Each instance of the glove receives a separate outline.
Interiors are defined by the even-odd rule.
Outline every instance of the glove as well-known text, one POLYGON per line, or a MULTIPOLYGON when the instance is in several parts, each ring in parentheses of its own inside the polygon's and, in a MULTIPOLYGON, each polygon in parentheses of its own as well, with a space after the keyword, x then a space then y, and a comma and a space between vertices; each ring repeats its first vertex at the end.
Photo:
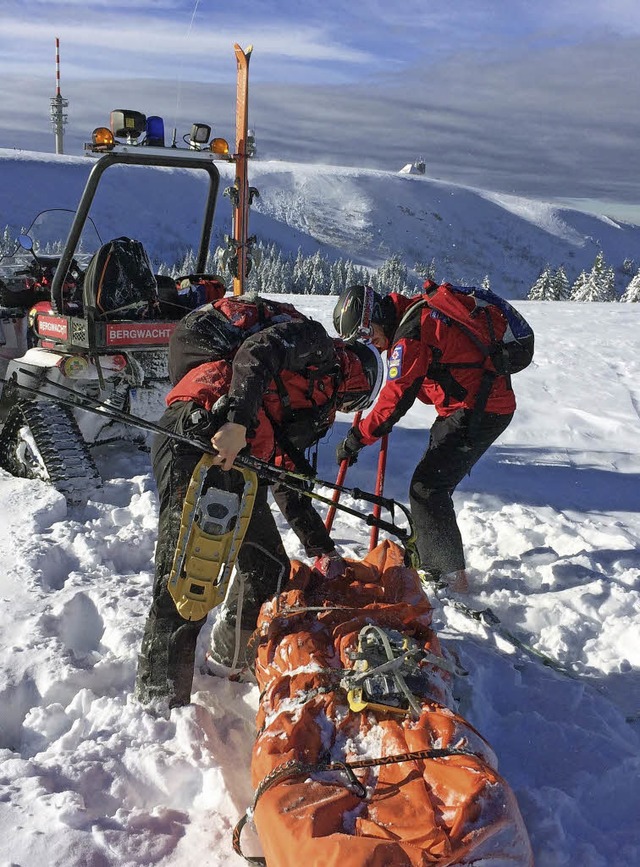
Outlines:
POLYGON ((320 556, 314 561, 313 570, 317 577, 330 581, 342 576, 346 568, 346 563, 340 555, 336 549, 320 556))
POLYGON ((208 447, 210 446, 210 440, 219 428, 221 424, 214 416, 203 407, 198 406, 183 420, 182 429, 178 433, 183 433, 195 441, 201 442, 208 447))
POLYGON ((351 428, 346 437, 336 448, 336 459, 339 466, 344 460, 348 460, 348 466, 355 464, 357 460, 358 453, 364 446, 360 439, 359 435, 354 428, 351 428))
POLYGON ((194 409, 183 422, 182 429, 177 432, 187 434, 190 438, 202 441, 208 447, 212 438, 223 424, 227 421, 227 415, 230 405, 229 397, 225 394, 215 402, 210 412, 201 406, 194 405, 194 409))

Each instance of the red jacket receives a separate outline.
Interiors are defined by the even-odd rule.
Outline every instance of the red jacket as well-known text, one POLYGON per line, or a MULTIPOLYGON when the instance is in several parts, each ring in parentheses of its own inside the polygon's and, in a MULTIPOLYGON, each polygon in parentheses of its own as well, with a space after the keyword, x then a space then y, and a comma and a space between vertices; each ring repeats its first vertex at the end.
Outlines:
POLYGON ((177 401, 193 401, 210 411, 221 397, 228 396, 226 420, 243 424, 248 430, 247 437, 252 455, 267 461, 275 458, 276 462, 291 466, 278 443, 274 426, 282 425, 283 431, 295 447, 303 451, 321 438, 334 420, 336 413, 334 391, 343 387, 345 355, 318 322, 305 320, 278 323, 248 337, 231 359, 218 359, 204 362, 188 370, 165 398, 168 406, 177 401))
MULTIPOLYGON (((411 298, 391 292, 389 297, 393 302, 399 324, 387 353, 387 379, 373 408, 359 426, 361 441, 367 446, 389 432, 394 425, 408 410, 417 399, 426 404, 433 404, 439 416, 447 416, 461 409, 473 410, 482 377, 483 354, 459 328, 433 316, 430 308, 425 305, 411 317, 409 310, 425 297, 421 295, 411 298), (480 367, 449 368, 447 375, 454 378, 449 388, 443 387, 441 373, 436 373, 438 360, 441 364, 478 363, 480 367), (440 378, 440 383, 435 381, 434 376, 440 378)), ((516 408, 515 396, 504 375, 495 379, 485 407, 486 413, 511 414, 516 408)))

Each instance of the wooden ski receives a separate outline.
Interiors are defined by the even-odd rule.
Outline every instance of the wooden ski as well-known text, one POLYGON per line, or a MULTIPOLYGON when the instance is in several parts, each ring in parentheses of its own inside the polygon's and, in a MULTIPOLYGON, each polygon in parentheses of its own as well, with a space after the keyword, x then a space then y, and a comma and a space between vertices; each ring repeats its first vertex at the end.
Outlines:
POLYGON ((246 278, 250 267, 248 231, 250 198, 251 198, 248 180, 248 162, 247 143, 248 121, 248 85, 249 63, 253 47, 251 45, 244 51, 237 42, 234 46, 237 65, 236 137, 234 160, 236 165, 235 194, 233 198, 233 226, 234 256, 236 260, 233 279, 233 295, 244 295, 246 278))

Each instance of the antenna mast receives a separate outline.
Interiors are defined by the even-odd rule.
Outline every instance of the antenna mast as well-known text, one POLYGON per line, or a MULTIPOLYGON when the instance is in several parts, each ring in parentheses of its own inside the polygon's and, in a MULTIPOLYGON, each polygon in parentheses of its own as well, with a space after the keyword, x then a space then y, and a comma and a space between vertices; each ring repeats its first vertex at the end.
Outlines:
POLYGON ((63 140, 64 126, 67 122, 68 118, 65 110, 68 106, 68 100, 63 98, 61 94, 60 83, 60 68, 59 39, 57 36, 55 40, 56 46, 56 95, 50 100, 51 106, 50 115, 52 124, 54 129, 56 154, 63 154, 63 140))

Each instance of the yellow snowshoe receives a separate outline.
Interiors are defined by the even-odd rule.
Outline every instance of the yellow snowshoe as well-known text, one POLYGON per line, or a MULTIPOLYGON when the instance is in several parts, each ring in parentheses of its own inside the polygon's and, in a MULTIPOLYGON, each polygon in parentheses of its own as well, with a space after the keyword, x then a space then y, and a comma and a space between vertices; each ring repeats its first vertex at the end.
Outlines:
POLYGON ((208 473, 212 466, 213 456, 205 453, 195 469, 187 490, 182 513, 180 531, 168 587, 180 616, 189 621, 201 619, 224 600, 237 555, 243 541, 251 516, 258 485, 257 473, 249 469, 238 468, 244 479, 243 493, 234 493, 207 486, 208 473))

